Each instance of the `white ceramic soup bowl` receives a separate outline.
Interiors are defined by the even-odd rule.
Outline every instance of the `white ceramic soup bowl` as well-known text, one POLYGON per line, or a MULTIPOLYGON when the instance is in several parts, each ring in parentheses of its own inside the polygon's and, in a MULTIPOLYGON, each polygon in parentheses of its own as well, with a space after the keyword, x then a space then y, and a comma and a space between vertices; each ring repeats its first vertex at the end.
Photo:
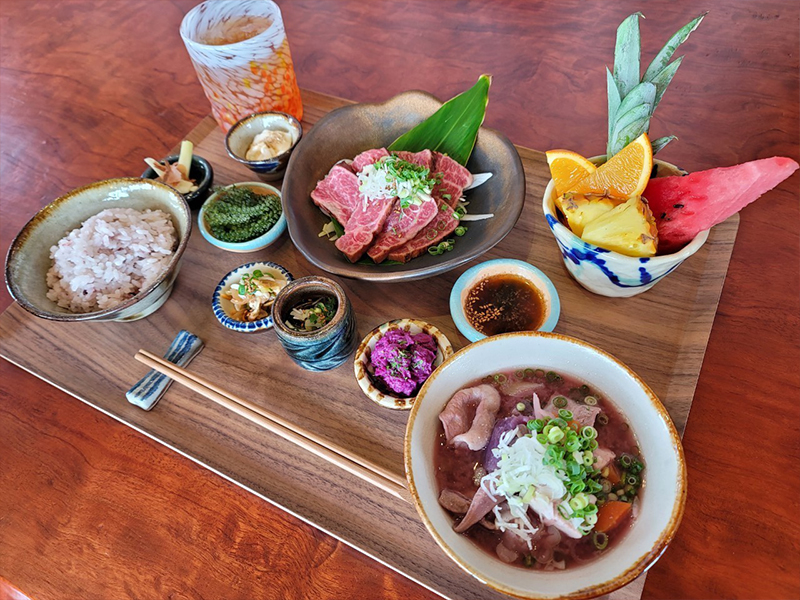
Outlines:
MULTIPOLYGON (((580 285, 596 294, 612 297, 630 297, 648 290, 701 248, 708 238, 709 231, 703 231, 679 251, 669 254, 643 258, 628 256, 585 242, 559 220, 555 203, 557 195, 552 178, 546 187, 543 198, 543 212, 549 227, 559 247, 567 270, 580 285)), ((656 177, 686 174, 677 167, 655 159, 656 177)), ((604 156, 589 159, 596 164, 600 164, 606 160, 604 156)))
POLYGON ((686 472, 680 438, 666 410, 652 391, 633 371, 609 354, 582 341, 557 334, 537 332, 518 332, 489 337, 462 349, 436 369, 420 390, 409 417, 405 439, 405 465, 410 492, 424 524, 440 546, 459 566, 495 590, 524 599, 591 598, 607 593, 632 581, 658 559, 674 536, 683 514, 686 492, 686 472), (646 467, 639 514, 621 542, 593 562, 560 571, 536 571, 506 564, 477 546, 468 538, 453 531, 453 518, 439 504, 433 455, 439 429, 439 413, 456 391, 489 374, 528 367, 540 368, 574 376, 598 390, 621 410, 636 435, 646 467))

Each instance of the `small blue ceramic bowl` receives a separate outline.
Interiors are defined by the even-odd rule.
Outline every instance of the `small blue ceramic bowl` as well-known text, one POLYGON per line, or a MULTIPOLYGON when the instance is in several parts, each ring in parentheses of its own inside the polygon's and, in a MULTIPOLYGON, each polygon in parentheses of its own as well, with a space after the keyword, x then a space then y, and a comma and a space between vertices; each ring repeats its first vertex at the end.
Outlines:
POLYGON ((274 325, 271 315, 259 320, 250 322, 240 321, 232 317, 233 311, 233 304, 221 296, 223 291, 230 288, 231 284, 240 280, 245 273, 251 273, 255 270, 260 270, 264 273, 270 273, 281 285, 281 289, 293 280, 293 275, 280 265, 272 262, 251 262, 240 266, 226 274, 216 287, 212 297, 212 309, 215 316, 222 325, 232 330, 245 333, 251 333, 268 329, 274 325))
POLYGON ((302 126, 296 118, 286 113, 275 111, 266 111, 252 114, 245 117, 233 125, 226 135, 225 142, 227 151, 230 157, 246 166, 264 181, 273 181, 282 178, 293 150, 302 137, 302 126), (245 156, 255 137, 266 129, 284 131, 292 137, 291 147, 283 153, 267 160, 247 160, 245 156))
MULTIPOLYGON (((287 226, 285 212, 282 212, 278 220, 272 228, 260 236, 248 241, 235 243, 225 242, 214 237, 205 220, 205 210, 217 198, 218 192, 214 192, 208 199, 201 208, 198 215, 198 227, 203 237, 210 243, 215 246, 228 251, 240 253, 254 252, 265 248, 277 240, 285 230, 287 226)), ((243 182, 232 185, 239 186, 247 186, 257 192, 274 194, 281 198, 281 191, 270 185, 259 182, 243 182)))
POLYGON ((452 288, 449 301, 451 315, 458 330, 470 341, 474 342, 487 337, 471 325, 464 311, 464 304, 470 291, 475 284, 488 277, 496 275, 511 274, 522 277, 530 282, 541 294, 545 304, 545 313, 543 322, 537 331, 552 332, 557 323, 560 315, 560 300, 555 287, 551 281, 542 271, 526 262, 513 259, 496 259, 481 263, 467 270, 461 275, 452 288))

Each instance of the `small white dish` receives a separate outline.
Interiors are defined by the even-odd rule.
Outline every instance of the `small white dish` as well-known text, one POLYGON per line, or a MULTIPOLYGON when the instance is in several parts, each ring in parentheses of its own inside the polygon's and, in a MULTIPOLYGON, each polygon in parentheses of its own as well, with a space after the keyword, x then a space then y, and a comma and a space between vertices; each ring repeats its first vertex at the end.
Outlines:
POLYGON ((292 274, 281 265, 271 262, 251 262, 240 266, 226 274, 215 288, 212 298, 212 310, 218 321, 225 327, 232 330, 245 333, 252 333, 268 329, 273 326, 273 320, 271 314, 264 318, 254 321, 241 321, 233 318, 234 308, 232 303, 221 295, 223 291, 230 288, 231 284, 241 279, 242 275, 258 270, 273 276, 280 285, 281 289, 294 279, 292 274))
POLYGON ((466 571, 494 590, 521 599, 550 600, 560 599, 581 600, 606 594, 634 580, 660 557, 676 533, 683 514, 686 496, 686 467, 680 439, 667 411, 649 387, 628 367, 609 354, 580 340, 552 333, 520 332, 493 336, 463 348, 435 370, 422 387, 409 415, 404 444, 405 468, 410 492, 423 523, 445 553, 466 571), (456 391, 489 374, 530 367, 552 370, 582 379, 616 405, 627 419, 636 436, 647 470, 639 512, 624 539, 607 553, 589 563, 572 567, 563 572, 530 570, 507 564, 489 555, 469 538, 453 531, 453 517, 438 503, 437 469, 434 463, 434 450, 440 425, 438 415, 456 391))
POLYGON ((556 327, 560 314, 560 300, 555 287, 549 278, 539 269, 524 261, 513 259, 495 259, 478 264, 464 272, 455 283, 451 291, 449 303, 451 315, 458 330, 470 341, 474 342, 487 337, 471 325, 464 311, 464 305, 471 289, 482 280, 495 275, 508 274, 516 275, 527 280, 538 290, 542 297, 545 305, 545 313, 538 331, 550 332, 556 327))
MULTIPOLYGON (((216 191, 207 199, 199 210, 197 223, 203 237, 211 244, 225 250, 238 253, 247 253, 262 250, 276 241, 287 228, 285 212, 281 209, 281 214, 278 220, 267 232, 251 240, 235 243, 225 242, 214 237, 206 222, 205 211, 210 204, 216 200, 219 192, 216 191)), ((281 191, 273 186, 262 182, 241 182, 225 187, 228 188, 234 186, 240 187, 244 186, 254 189, 264 190, 281 198, 281 191)))
POLYGON ((392 329, 401 329, 413 335, 420 333, 425 333, 433 337, 437 344, 437 355, 433 363, 434 369, 453 354, 453 348, 447 337, 437 328, 429 323, 414 319, 400 319, 387 322, 373 329, 362 341, 355 354, 354 363, 354 371, 359 386, 366 396, 376 403, 383 407, 397 410, 407 410, 412 407, 416 397, 404 397, 383 392, 375 387, 370 358, 376 344, 385 333, 392 329))

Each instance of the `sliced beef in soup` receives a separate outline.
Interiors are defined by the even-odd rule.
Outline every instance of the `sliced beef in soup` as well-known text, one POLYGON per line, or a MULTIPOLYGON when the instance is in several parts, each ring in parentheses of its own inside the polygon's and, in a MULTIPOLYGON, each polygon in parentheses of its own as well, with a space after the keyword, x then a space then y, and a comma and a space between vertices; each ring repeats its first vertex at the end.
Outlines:
POLYGON ((631 526, 643 484, 642 473, 644 468, 632 430, 612 403, 576 379, 541 369, 528 368, 489 376, 456 392, 440 414, 441 427, 435 457, 440 504, 454 516, 454 530, 471 538, 479 546, 508 564, 547 570, 567 568, 593 560, 618 542, 631 526))

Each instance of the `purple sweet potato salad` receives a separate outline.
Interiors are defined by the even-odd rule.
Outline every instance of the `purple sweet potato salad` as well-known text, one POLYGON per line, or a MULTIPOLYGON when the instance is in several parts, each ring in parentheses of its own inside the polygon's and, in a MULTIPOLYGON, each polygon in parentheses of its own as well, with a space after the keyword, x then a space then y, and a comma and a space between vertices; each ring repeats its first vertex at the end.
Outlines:
POLYGON ((370 358, 374 373, 374 378, 390 392, 407 397, 414 396, 432 372, 437 353, 437 344, 433 337, 425 333, 412 334, 399 329, 393 329, 386 332, 377 342, 370 358))

